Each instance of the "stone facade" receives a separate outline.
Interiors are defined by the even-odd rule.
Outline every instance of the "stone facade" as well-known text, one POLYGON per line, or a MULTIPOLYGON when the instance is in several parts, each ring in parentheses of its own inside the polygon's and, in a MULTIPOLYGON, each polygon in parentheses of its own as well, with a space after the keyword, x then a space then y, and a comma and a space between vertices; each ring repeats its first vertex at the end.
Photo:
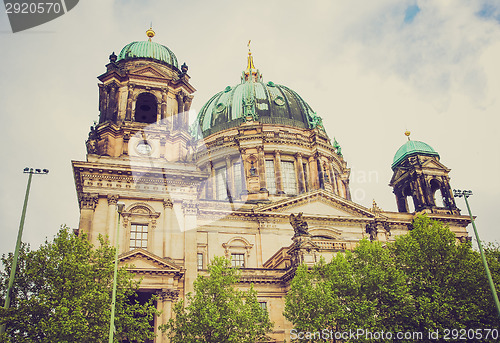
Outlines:
MULTIPOLYGON (((314 127, 297 127, 266 122, 254 115, 244 119, 241 124, 203 136, 189 128, 187 115, 195 88, 190 85, 186 67, 182 70, 152 58, 117 59, 111 55, 106 73, 99 77, 100 115, 98 124, 91 128, 87 142, 87 161, 72 161, 80 209, 79 233, 86 233, 91 241, 97 245, 99 235, 108 236, 112 243, 119 242, 120 263, 134 266, 130 269, 142 280, 140 292, 158 295, 157 307, 162 313, 154 325, 166 323, 171 316, 173 302, 193 291, 193 282, 199 273, 206 273, 208 263, 216 256, 226 256, 242 267, 241 289, 253 284, 258 293, 259 301, 264 302, 275 325, 268 341, 279 342, 289 338, 292 325, 283 317, 284 299, 298 263, 315 264, 322 256, 327 260, 334 254, 352 249, 364 238, 386 242, 408 232, 416 212, 410 214, 400 194, 430 201, 437 187, 448 197, 444 208, 425 206, 418 209, 448 224, 458 239, 467 235, 468 217, 460 215, 454 204, 449 184, 448 170, 435 158, 420 158, 421 163, 412 171, 402 168, 397 169, 391 183, 395 189, 400 212, 384 212, 374 204, 370 209, 350 201, 349 170, 336 141, 332 144, 320 122, 314 127), (307 224, 307 235, 297 235, 289 219, 299 213, 302 221, 307 224), (117 201, 125 204, 120 218, 119 237, 115 233, 118 221, 117 201), (440 178, 439 184, 431 180, 440 178)), ((155 343, 168 342, 160 332, 155 343)), ((253 62, 246 75, 253 74, 253 62)), ((410 159, 404 163, 416 164, 410 159)))

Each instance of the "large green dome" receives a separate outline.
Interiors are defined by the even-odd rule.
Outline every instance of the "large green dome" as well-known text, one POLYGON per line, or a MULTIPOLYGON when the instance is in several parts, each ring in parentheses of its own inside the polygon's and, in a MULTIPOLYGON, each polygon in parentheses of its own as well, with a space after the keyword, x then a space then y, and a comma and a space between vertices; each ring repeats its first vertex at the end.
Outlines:
POLYGON ((392 167, 393 170, 407 157, 419 154, 424 155, 431 156, 435 156, 439 158, 439 154, 429 145, 423 142, 417 141, 409 140, 399 148, 396 153, 393 160, 392 167))
POLYGON ((178 62, 176 57, 174 53, 167 47, 163 45, 148 40, 146 41, 139 41, 130 43, 125 46, 121 51, 118 56, 118 61, 122 60, 126 60, 138 58, 147 58, 163 62, 178 69, 179 69, 178 62))
POLYGON ((247 80, 233 87, 229 86, 222 91, 216 94, 203 106, 198 114, 197 120, 204 137, 219 131, 237 126, 249 119, 263 123, 287 125, 307 129, 318 127, 323 130, 321 118, 317 116, 310 106, 294 91, 287 87, 270 82, 264 83, 260 78, 256 80, 247 80))

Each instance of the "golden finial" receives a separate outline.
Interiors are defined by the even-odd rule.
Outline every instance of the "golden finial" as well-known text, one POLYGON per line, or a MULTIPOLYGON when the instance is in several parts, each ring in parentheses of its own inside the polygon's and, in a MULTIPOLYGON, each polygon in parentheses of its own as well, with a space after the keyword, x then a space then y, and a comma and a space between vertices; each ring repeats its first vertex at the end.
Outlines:
POLYGON ((253 57, 251 53, 250 46, 251 40, 249 40, 247 45, 248 47, 248 55, 247 68, 245 71, 246 79, 248 80, 251 74, 252 75, 256 75, 257 73, 257 71, 254 65, 253 61, 253 57))
POLYGON ((408 137, 408 140, 410 140, 410 136, 411 132, 408 130, 406 130, 404 134, 408 137))
POLYGON ((149 37, 149 41, 151 41, 152 37, 156 36, 155 35, 155 31, 151 29, 153 28, 151 26, 146 32, 147 36, 149 37))

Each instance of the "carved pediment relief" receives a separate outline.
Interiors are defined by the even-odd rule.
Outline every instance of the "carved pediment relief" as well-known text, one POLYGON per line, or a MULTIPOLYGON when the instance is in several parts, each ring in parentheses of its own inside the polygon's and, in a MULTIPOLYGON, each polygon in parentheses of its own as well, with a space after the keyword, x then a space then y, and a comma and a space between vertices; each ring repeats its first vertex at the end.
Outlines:
POLYGON ((162 72, 151 66, 146 66, 148 67, 144 67, 131 71, 130 74, 131 76, 136 75, 134 76, 150 77, 166 79, 168 79, 168 76, 162 73, 162 72))
POLYGON ((438 161, 434 159, 428 159, 422 164, 422 168, 431 169, 437 169, 447 171, 449 171, 449 169, 441 163, 438 161))
POLYGON ((158 256, 143 249, 138 248, 122 254, 119 257, 119 263, 122 264, 128 265, 133 272, 140 272, 148 274, 153 274, 157 273, 166 274, 176 274, 180 275, 183 274, 183 269, 170 260, 158 256))
POLYGON ((323 190, 319 190, 314 192, 308 193, 297 197, 286 199, 282 201, 268 205, 264 205, 257 210, 260 212, 271 212, 294 213, 303 212, 305 216, 314 215, 356 217, 367 217, 371 218, 375 216, 370 210, 360 205, 354 203, 343 198, 323 190))

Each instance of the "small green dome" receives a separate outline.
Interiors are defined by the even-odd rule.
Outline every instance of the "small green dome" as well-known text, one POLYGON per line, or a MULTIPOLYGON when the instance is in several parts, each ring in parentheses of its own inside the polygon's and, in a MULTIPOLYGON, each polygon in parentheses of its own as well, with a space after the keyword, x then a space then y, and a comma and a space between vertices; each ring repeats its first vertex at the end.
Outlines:
POLYGON ((416 155, 420 155, 435 156, 439 158, 439 154, 429 145, 423 142, 417 141, 409 140, 399 148, 396 153, 393 160, 392 167, 393 170, 400 164, 402 163, 404 159, 410 156, 416 155))
POLYGON ((197 121, 204 136, 233 127, 237 126, 249 119, 255 121, 268 124, 278 124, 310 129, 317 127, 324 130, 321 119, 303 99, 294 91, 287 87, 270 82, 265 83, 261 80, 243 82, 233 87, 228 86, 222 91, 214 95, 201 109, 198 114, 197 121))
POLYGON ((143 41, 133 42, 126 45, 121 51, 118 57, 118 61, 122 60, 126 60, 138 58, 147 58, 156 60, 162 62, 179 69, 178 62, 176 57, 174 53, 167 47, 163 45, 147 40, 149 41, 143 41))

